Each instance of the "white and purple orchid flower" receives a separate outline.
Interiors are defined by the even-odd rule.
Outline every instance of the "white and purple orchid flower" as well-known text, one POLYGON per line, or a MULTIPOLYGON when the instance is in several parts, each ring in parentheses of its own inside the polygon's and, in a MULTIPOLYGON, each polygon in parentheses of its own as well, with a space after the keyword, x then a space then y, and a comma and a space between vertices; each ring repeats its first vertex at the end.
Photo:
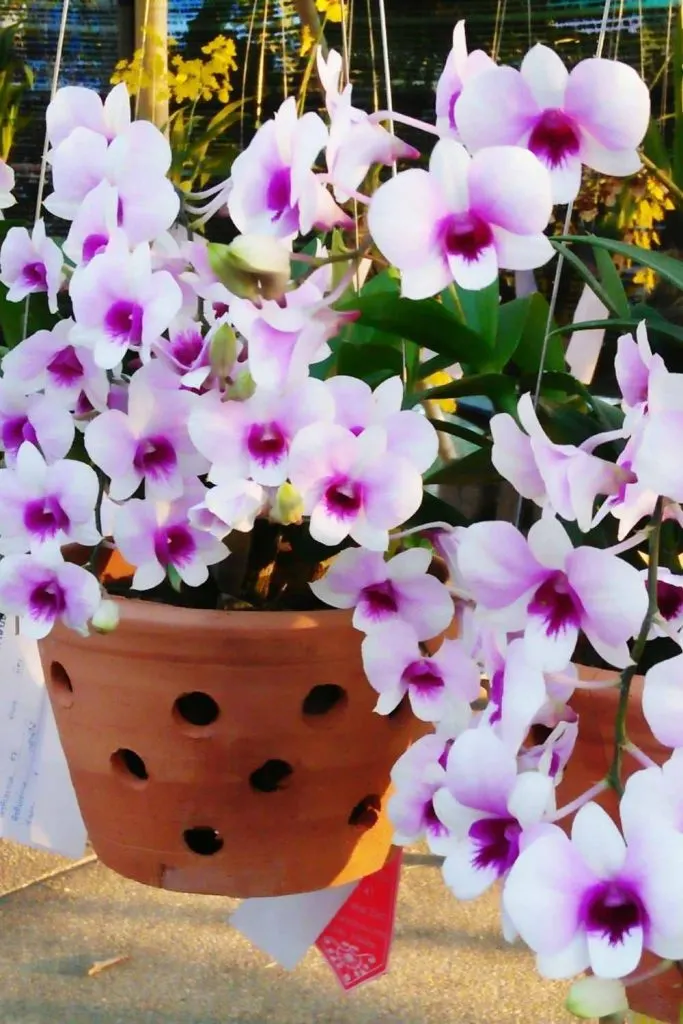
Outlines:
POLYGON ((507 878, 503 895, 504 907, 519 934, 535 953, 538 971, 547 978, 568 978, 589 969, 599 977, 622 978, 636 970, 645 948, 664 958, 679 959, 683 954, 683 877, 679 869, 683 852, 683 836, 654 817, 646 824, 640 816, 624 818, 625 838, 601 807, 590 802, 578 811, 571 828, 571 840, 559 827, 549 826, 521 851, 507 878))
POLYGON ((423 641, 439 636, 449 625, 453 617, 453 603, 448 589, 435 577, 428 574, 432 558, 431 552, 424 548, 412 548, 394 555, 391 559, 385 560, 383 553, 359 548, 350 548, 339 554, 322 579, 311 584, 312 591, 323 602, 335 608, 354 608, 353 625, 367 634, 384 622, 394 621, 407 623, 415 630, 418 640, 423 641))
POLYGON ((136 350, 144 361, 149 358, 151 348, 169 326, 181 308, 182 296, 179 286, 167 271, 152 271, 149 245, 141 244, 131 254, 124 239, 119 234, 109 242, 105 251, 93 257, 90 262, 77 268, 70 283, 70 292, 76 324, 72 336, 77 342, 92 347, 96 364, 107 371, 116 368, 130 349, 136 350))
POLYGON ((418 299, 435 295, 454 281, 463 289, 478 290, 496 281, 499 269, 526 270, 542 266, 553 257, 553 248, 543 233, 549 221, 552 207, 549 173, 529 151, 511 145, 488 148, 471 157, 465 147, 451 139, 441 139, 432 152, 429 170, 409 169, 379 187, 369 206, 368 225, 372 238, 385 257, 401 271, 403 296, 418 299))
POLYGON ((291 97, 284 101, 275 116, 261 127, 245 150, 234 161, 231 171, 232 188, 228 196, 228 207, 232 220, 241 232, 265 235, 270 234, 287 240, 299 233, 306 234, 314 228, 328 230, 335 226, 352 226, 352 220, 336 203, 311 167, 328 143, 328 129, 317 114, 309 112, 298 118, 295 99, 291 97))
POLYGON ((454 28, 452 48, 437 84, 436 91, 436 126, 442 134, 458 137, 458 128, 455 115, 455 107, 464 87, 465 82, 477 74, 495 67, 493 60, 483 50, 476 50, 468 53, 466 38, 465 21, 461 19, 454 28))
POLYGON ((557 520, 547 516, 532 526, 527 540, 512 524, 501 522, 478 522, 463 531, 458 548, 459 571, 469 591, 494 624, 508 633, 523 631, 530 659, 545 671, 561 671, 571 662, 580 629, 601 657, 616 667, 623 668, 629 663, 628 641, 638 633, 647 609, 647 594, 638 570, 607 551, 589 546, 573 547, 567 533, 557 520))
POLYGON ((99 487, 96 473, 89 465, 73 460, 61 460, 48 465, 38 450, 32 443, 23 443, 19 450, 13 468, 0 469, 0 502, 4 511, 0 528, 0 551, 7 553, 37 552, 46 547, 56 551, 68 543, 91 545, 99 543, 100 535, 96 527, 95 512, 99 487))
POLYGON ((59 246, 46 235, 45 226, 43 220, 38 220, 31 233, 24 227, 13 227, 9 229, 0 249, 0 280, 7 288, 7 299, 11 302, 20 302, 29 294, 46 293, 50 310, 54 314, 57 310, 57 294, 63 281, 63 258, 59 246))
POLYGON ((224 544, 209 532, 192 525, 189 517, 190 509, 201 503, 204 489, 200 486, 188 489, 182 498, 174 502, 132 499, 116 509, 113 530, 114 540, 123 557, 136 568, 132 583, 134 590, 147 590, 160 585, 172 569, 187 586, 198 587, 208 579, 208 567, 223 560, 229 553, 224 544))
POLYGON ((472 703, 480 695, 480 674, 476 663, 469 657, 460 641, 444 639, 435 654, 426 654, 421 647, 415 629, 406 622, 394 620, 377 626, 368 633, 362 644, 363 665, 369 682, 379 695, 375 710, 380 714, 390 714, 407 695, 414 713, 420 720, 435 723, 447 718, 460 705, 472 703))
POLYGON ((102 603, 100 586, 96 578, 84 568, 64 561, 58 551, 49 550, 29 555, 21 554, 6 555, 0 562, 0 604, 4 614, 18 616, 21 634, 35 640, 43 639, 57 622, 62 621, 66 627, 84 635, 88 633, 87 625, 102 603))
POLYGON ((455 105, 454 116, 462 141, 473 154, 488 148, 509 145, 528 147, 548 169, 552 180, 552 196, 555 203, 567 203, 576 198, 580 188, 582 163, 602 174, 624 176, 637 172, 642 165, 637 150, 644 138, 650 119, 650 98, 648 88, 634 69, 619 61, 596 58, 583 59, 569 73, 558 54, 538 43, 526 55, 519 71, 511 67, 496 67, 468 79, 455 105))

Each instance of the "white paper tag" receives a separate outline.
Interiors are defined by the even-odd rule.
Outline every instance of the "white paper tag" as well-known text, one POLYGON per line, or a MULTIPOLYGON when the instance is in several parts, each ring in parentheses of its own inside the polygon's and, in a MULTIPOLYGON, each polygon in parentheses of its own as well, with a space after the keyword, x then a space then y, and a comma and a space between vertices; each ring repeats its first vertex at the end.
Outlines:
POLYGON ((357 886, 356 881, 344 885, 314 892, 276 897, 251 898, 244 900, 230 918, 230 923, 243 935, 287 970, 293 970, 299 963, 357 886))
POLYGON ((8 840, 75 858, 82 858, 86 844, 86 833, 58 735, 53 713, 46 690, 36 641, 15 635, 13 621, 0 617, 0 836, 8 840))

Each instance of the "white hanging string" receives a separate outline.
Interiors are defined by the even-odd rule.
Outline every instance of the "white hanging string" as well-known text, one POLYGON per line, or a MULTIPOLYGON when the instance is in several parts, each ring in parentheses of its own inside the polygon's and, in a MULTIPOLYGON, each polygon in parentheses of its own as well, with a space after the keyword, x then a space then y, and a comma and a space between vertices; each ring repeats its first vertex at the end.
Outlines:
POLYGON ((253 1, 246 43, 241 88, 242 115, 240 118, 240 151, 244 150, 245 140, 245 127, 244 106, 246 102, 246 92, 248 71, 252 42, 255 26, 258 0, 253 1))
MULTIPOLYGON (((142 36, 140 42, 141 57, 136 90, 135 94, 134 113, 134 119, 138 118, 140 99, 142 89, 145 70, 145 64, 147 60, 147 50, 149 34, 148 28, 149 24, 150 4, 150 0, 145 0, 142 27, 142 36)), ((136 46, 136 53, 138 48, 136 46)))
MULTIPOLYGON (((564 254, 560 253, 557 260, 540 357, 533 398, 533 405, 536 410, 539 401, 543 375, 548 352, 549 340, 558 300, 561 277, 565 262, 564 254)), ((605 0, 601 24, 596 51, 596 57, 602 57, 604 49, 607 27, 612 0, 605 0)), ((575 202, 571 201, 567 207, 562 233, 564 237, 569 234, 575 202)), ((520 496, 517 501, 515 520, 515 525, 519 528, 524 503, 524 499, 520 496)))
MULTIPOLYGON (((550 335, 557 304, 561 277, 565 262, 564 254, 560 253, 557 260, 546 324, 533 400, 534 408, 536 408, 539 400, 550 335)), ((605 0, 600 31, 596 51, 596 57, 602 57, 604 49, 607 27, 612 0, 605 0)), ((568 204, 563 227, 563 236, 568 235, 571 225, 574 207, 573 201, 568 204)))
MULTIPOLYGON (((62 8, 55 55, 50 93, 50 103, 54 100, 59 84, 70 4, 70 0, 62 0, 62 8)), ((34 215, 34 227, 40 219, 46 183, 49 145, 47 123, 45 129, 34 215)), ((29 313, 31 296, 29 292, 26 298, 26 302, 24 312, 22 338, 26 338, 28 331, 29 313)))
MULTIPOLYGON (((379 0, 379 6, 380 28, 385 86, 386 104, 386 108, 389 114, 389 129, 393 135, 394 129, 394 122, 392 116, 394 108, 393 103, 393 95, 391 78, 390 57, 389 50, 385 0, 379 0)), ((392 172, 395 177, 397 173, 396 161, 392 166, 392 172)))

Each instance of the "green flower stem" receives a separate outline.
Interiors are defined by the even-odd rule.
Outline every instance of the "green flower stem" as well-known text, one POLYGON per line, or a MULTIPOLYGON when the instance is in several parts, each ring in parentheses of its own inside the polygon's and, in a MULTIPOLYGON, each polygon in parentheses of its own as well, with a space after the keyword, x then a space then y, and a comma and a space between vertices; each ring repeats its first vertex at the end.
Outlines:
POLYGON ((647 582, 648 596, 648 608, 639 633, 632 651, 632 662, 621 672, 619 687, 619 700, 615 725, 615 742, 614 755, 607 777, 608 784, 621 796, 623 792, 623 785, 621 781, 623 753, 628 744, 626 721, 631 684, 637 672, 657 610, 657 585, 663 506, 663 501, 660 496, 653 514, 649 542, 649 556, 647 582))

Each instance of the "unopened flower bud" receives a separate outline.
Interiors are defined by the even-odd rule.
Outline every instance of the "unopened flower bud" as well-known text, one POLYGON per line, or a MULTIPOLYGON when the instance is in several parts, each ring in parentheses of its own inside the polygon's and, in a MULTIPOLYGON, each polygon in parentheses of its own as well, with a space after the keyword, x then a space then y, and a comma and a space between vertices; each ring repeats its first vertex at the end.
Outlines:
POLYGON ((225 380, 231 373, 237 357, 237 339, 233 328, 227 324, 221 324, 211 336, 209 344, 209 361, 213 374, 221 380, 225 380))
POLYGON ((279 240, 268 236, 241 235, 228 245, 209 243, 207 248, 209 264, 221 282, 236 296, 253 300, 260 299, 278 299, 283 295, 290 280, 290 252, 279 240))
POLYGON ((589 976, 575 981, 571 987, 566 1002, 566 1009, 575 1016, 581 1019, 601 1018, 624 1013, 628 1010, 628 1002, 624 985, 622 981, 589 976))
POLYGON ((106 634, 114 631, 118 627, 120 616, 119 609, 117 603, 111 600, 104 599, 101 603, 91 620, 92 627, 96 632, 106 634))
POLYGON ((300 523, 303 517, 304 511, 303 500, 299 491, 290 482, 285 482, 277 490, 270 512, 270 520, 285 525, 290 525, 300 523))
POLYGON ((256 389, 255 383, 249 371, 245 370, 235 376, 226 389, 226 398, 242 401, 251 397, 254 393, 256 389))

